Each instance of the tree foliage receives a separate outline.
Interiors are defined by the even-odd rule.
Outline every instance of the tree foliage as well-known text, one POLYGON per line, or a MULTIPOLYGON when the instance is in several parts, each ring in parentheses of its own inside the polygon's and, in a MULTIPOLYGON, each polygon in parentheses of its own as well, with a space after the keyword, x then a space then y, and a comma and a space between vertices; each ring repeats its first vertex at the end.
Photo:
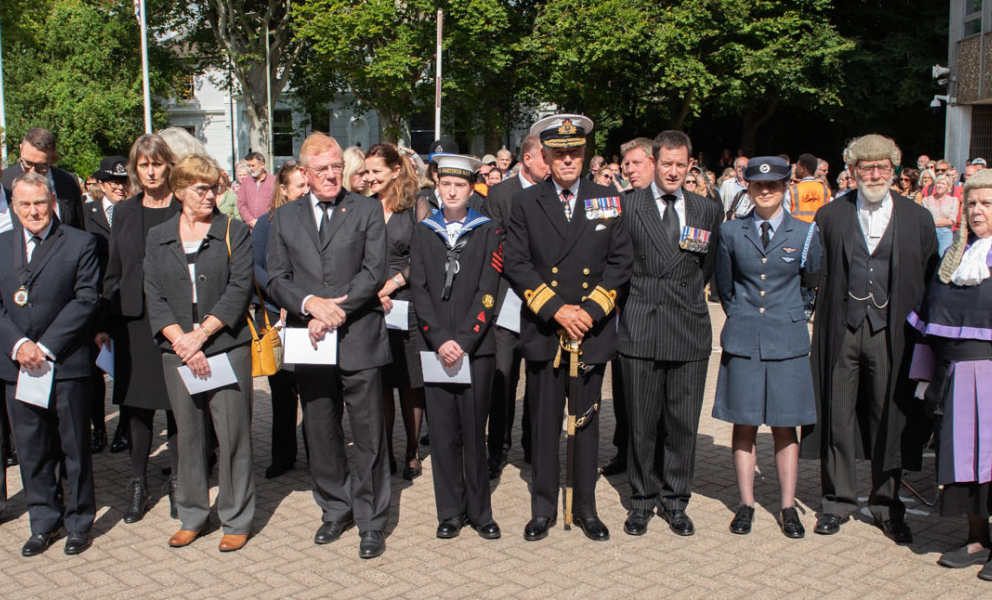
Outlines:
MULTIPOLYGON (((140 33, 131 1, 122 0, 4 0, 0 12, 3 23, 3 56, 8 150, 16 156, 18 142, 27 130, 38 125, 57 133, 61 167, 82 174, 94 171, 103 155, 126 154, 133 140, 144 131, 140 33)), ((150 75, 153 94, 161 97, 170 95, 180 63, 160 48, 153 48, 150 57, 150 75)), ((160 127, 165 125, 165 114, 159 105, 153 112, 153 122, 160 127)))
MULTIPOLYGON (((207 67, 230 68, 244 101, 249 120, 251 148, 266 155, 272 142, 268 138, 268 86, 271 86, 272 103, 277 101, 289 83, 295 63, 303 51, 303 45, 297 42, 293 34, 291 6, 290 0, 196 0, 173 4, 161 33, 166 37, 170 31, 180 34, 170 38, 172 47, 181 49, 197 59, 199 70, 207 67), (269 38, 266 49, 266 34, 269 38)), ((235 82, 220 82, 222 87, 232 86, 235 82)))

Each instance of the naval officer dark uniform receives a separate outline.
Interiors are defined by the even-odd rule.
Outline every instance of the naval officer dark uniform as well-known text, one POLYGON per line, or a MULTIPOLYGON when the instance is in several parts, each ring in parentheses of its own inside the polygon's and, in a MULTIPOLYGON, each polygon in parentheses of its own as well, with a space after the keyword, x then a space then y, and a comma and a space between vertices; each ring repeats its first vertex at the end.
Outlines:
MULTIPOLYGON (((584 136, 593 123, 581 116, 560 115, 537 122, 530 132, 539 135, 544 146, 545 160, 552 168, 552 178, 524 190, 514 198, 505 245, 505 272, 524 304, 521 311, 520 351, 526 362, 528 394, 532 400, 531 411, 533 460, 532 519, 525 530, 525 540, 543 539, 556 518, 560 476, 558 456, 562 417, 569 383, 567 352, 561 352, 560 366, 554 360, 559 354, 562 327, 555 319, 556 312, 566 305, 577 305, 593 319, 593 326, 582 337, 580 381, 574 404, 578 416, 600 402, 604 366, 616 353, 616 304, 619 290, 629 278, 633 258, 631 244, 615 191, 579 178, 567 189, 557 183, 555 151, 585 146, 584 136)), ((599 420, 594 411, 587 425, 576 433, 574 461, 574 513, 577 523, 592 539, 608 539, 608 531, 597 517, 595 495, 597 475, 599 420)), ((581 153, 575 161, 581 167, 581 153)))
MULTIPOLYGON (((503 232, 492 220, 469 208, 462 222, 448 221, 442 208, 413 228, 410 277, 414 308, 417 313, 420 349, 436 353, 448 341, 456 342, 469 362, 471 381, 470 385, 424 382, 425 398, 431 417, 431 443, 439 538, 454 538, 467 520, 485 539, 499 538, 500 530, 493 520, 487 463, 486 431, 495 365, 494 308, 502 267, 501 245, 503 232)), ((461 177, 471 182, 476 159, 454 155, 435 155, 440 177, 461 177)))

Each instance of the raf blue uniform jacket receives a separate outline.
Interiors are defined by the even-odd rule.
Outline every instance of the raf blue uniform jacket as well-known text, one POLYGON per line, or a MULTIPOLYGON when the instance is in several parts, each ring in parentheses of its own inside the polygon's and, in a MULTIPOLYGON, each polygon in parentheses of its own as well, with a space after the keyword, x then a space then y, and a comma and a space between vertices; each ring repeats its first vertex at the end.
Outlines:
POLYGON ((744 217, 723 223, 720 230, 715 272, 718 293, 727 318, 721 334, 721 346, 726 353, 752 358, 756 353, 761 360, 779 360, 804 356, 810 352, 810 338, 807 323, 803 287, 813 287, 822 261, 822 251, 818 234, 814 226, 793 217, 786 212, 767 249, 763 248, 753 211, 744 217))

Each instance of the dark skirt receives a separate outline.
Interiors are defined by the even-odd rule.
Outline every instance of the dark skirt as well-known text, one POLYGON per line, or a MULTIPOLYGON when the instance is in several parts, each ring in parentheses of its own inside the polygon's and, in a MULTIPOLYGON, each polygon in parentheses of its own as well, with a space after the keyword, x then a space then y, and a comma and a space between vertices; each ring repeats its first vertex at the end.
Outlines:
POLYGON ((388 334, 391 353, 393 358, 392 362, 382 368, 382 380, 384 389, 420 388, 424 386, 418 345, 416 337, 418 325, 411 303, 408 319, 409 330, 401 330, 389 329, 388 334))
POLYGON ((113 402, 122 406, 156 410, 172 410, 166 387, 162 363, 162 353, 151 332, 151 327, 146 316, 135 319, 120 319, 114 338, 114 348, 115 370, 113 402))
POLYGON ((810 361, 808 356, 779 360, 762 360, 758 357, 742 357, 723 352, 718 378, 716 397, 712 414, 714 418, 735 424, 757 426, 764 424, 774 427, 794 427, 816 423, 816 412, 810 361))
POLYGON ((990 483, 981 484, 973 483, 955 483, 944 486, 941 496, 940 514, 945 517, 963 515, 969 515, 988 520, 992 514, 992 507, 990 495, 990 483))

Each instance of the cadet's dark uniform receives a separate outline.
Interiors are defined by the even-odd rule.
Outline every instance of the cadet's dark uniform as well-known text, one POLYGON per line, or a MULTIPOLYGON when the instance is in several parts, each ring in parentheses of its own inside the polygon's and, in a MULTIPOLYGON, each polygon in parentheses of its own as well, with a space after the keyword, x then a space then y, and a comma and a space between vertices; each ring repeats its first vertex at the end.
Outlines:
MULTIPOLYGON (((524 302, 521 319, 520 350, 527 363, 527 383, 531 406, 533 461, 532 516, 555 518, 559 486, 559 440, 568 380, 568 357, 563 353, 560 368, 554 368, 554 359, 559 349, 559 325, 554 319, 555 313, 565 304, 579 305, 594 319, 595 325, 582 339, 580 360, 588 367, 582 375, 575 411, 580 414, 599 401, 605 364, 616 354, 616 316, 614 310, 619 288, 629 280, 633 260, 632 247, 622 216, 601 218, 586 209, 586 199, 616 197, 616 191, 582 179, 579 184, 571 220, 567 218, 553 180, 541 182, 519 193, 513 201, 505 247, 505 273, 524 302)), ((574 472, 574 515, 579 518, 596 518, 595 491, 598 454, 598 419, 594 413, 590 423, 576 434, 574 472)))
POLYGON ((411 284, 414 306, 419 323, 423 349, 435 352, 447 341, 454 340, 469 357, 472 384, 468 386, 425 383, 425 396, 431 420, 431 442, 434 470, 434 484, 438 521, 464 516, 476 527, 492 522, 485 433, 495 362, 495 344, 492 325, 494 305, 502 267, 500 251, 501 232, 495 223, 470 208, 455 246, 467 239, 456 260, 459 265, 452 281, 448 298, 444 300, 449 252, 452 247, 448 239, 442 211, 437 211, 414 228, 411 253, 411 284))

